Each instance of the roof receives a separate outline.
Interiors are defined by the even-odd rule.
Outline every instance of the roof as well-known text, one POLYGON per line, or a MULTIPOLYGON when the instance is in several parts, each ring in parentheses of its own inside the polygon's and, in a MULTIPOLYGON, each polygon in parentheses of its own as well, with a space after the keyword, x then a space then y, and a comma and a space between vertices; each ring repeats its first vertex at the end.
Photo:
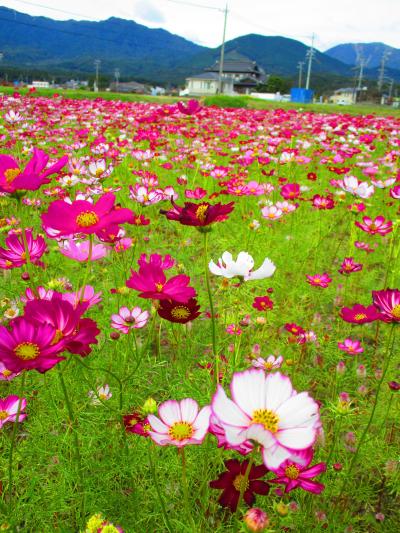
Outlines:
MULTIPOLYGON (((259 68, 256 62, 241 54, 235 51, 231 51, 225 55, 223 63, 223 72, 250 73, 258 73, 263 71, 259 68)), ((214 71, 219 71, 219 67, 220 63, 219 59, 215 61, 213 66, 207 70, 214 71)))
POLYGON ((347 93, 352 93, 357 91, 357 89, 353 87, 348 87, 346 88, 340 88, 334 91, 334 94, 347 93))

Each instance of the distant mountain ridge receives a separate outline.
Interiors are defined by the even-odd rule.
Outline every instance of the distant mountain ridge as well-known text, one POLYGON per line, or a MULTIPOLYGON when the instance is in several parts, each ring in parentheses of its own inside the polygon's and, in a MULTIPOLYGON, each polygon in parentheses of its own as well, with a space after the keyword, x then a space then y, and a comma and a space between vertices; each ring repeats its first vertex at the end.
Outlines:
POLYGON ((372 43, 349 43, 341 44, 331 48, 325 52, 325 54, 348 65, 355 65, 357 62, 357 49, 361 52, 365 60, 368 60, 367 65, 370 68, 376 68, 380 66, 381 60, 384 53, 388 53, 388 57, 386 62, 386 66, 392 69, 396 69, 400 70, 400 49, 392 47, 380 42, 372 43))
MULTIPOLYGON (((15 67, 24 71, 50 72, 55 75, 73 75, 77 77, 87 77, 94 74, 94 60, 101 59, 100 73, 111 75, 116 67, 121 71, 121 79, 127 78, 154 83, 183 83, 186 77, 198 73, 211 66, 219 56, 220 49, 204 47, 162 29, 152 29, 132 21, 113 17, 99 22, 69 20, 59 21, 44 17, 34 17, 0 6, 0 51, 4 55, 0 68, 0 72, 7 67, 15 67)), ((270 74, 296 78, 298 72, 297 67, 299 61, 304 61, 308 47, 302 43, 293 39, 248 34, 226 42, 226 51, 236 51, 254 60, 270 74)), ((329 54, 316 51, 312 70, 314 76, 325 77, 331 76, 338 79, 355 77, 347 55, 344 61, 332 56, 336 53, 332 48, 329 54)), ((365 76, 377 77, 376 69, 366 69, 365 76)), ((400 64, 399 71, 393 71, 392 76, 400 81, 400 64)))

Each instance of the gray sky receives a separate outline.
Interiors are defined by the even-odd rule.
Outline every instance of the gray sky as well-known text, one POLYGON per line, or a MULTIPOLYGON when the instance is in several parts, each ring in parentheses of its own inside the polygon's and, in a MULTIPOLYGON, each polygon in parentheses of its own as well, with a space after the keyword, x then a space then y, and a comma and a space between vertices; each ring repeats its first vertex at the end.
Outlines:
MULTIPOLYGON (((258 33, 264 35, 280 35, 293 38, 309 44, 312 32, 316 33, 316 45, 321 51, 337 44, 348 42, 382 42, 400 49, 400 0, 227 0, 229 9, 227 32, 227 40, 250 33, 258 33)), ((84 20, 102 20, 113 16, 132 20, 150 27, 160 27, 200 44, 214 47, 219 45, 222 37, 223 17, 222 11, 197 7, 204 6, 223 9, 226 0, 27 0, 5 0, 0 5, 33 15, 39 15, 61 20, 71 19, 84 20)))

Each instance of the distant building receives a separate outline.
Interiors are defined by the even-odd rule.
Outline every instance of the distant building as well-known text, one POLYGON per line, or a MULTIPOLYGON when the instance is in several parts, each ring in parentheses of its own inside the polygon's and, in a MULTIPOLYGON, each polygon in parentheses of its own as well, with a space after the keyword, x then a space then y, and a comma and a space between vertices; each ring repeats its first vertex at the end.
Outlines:
MULTIPOLYGON (((219 74, 212 72, 204 72, 187 78, 187 86, 184 93, 190 96, 204 96, 217 94, 219 90, 219 74)), ((233 77, 223 76, 222 81, 222 94, 232 95, 234 94, 233 81, 233 77)))
POLYGON ((89 83, 87 80, 77 80, 71 79, 64 83, 63 86, 64 87, 68 89, 79 89, 83 87, 86 88, 88 87, 89 83))
POLYGON ((50 83, 47 81, 41 81, 35 80, 37 81, 32 81, 32 83, 28 85, 28 87, 37 88, 50 88, 50 83))
POLYGON ((110 84, 110 90, 114 92, 127 93, 147 94, 151 94, 151 90, 149 86, 138 82, 132 81, 127 82, 117 82, 119 83, 114 82, 110 84))
POLYGON ((335 90, 333 94, 330 98, 330 102, 339 105, 350 105, 355 103, 357 98, 357 89, 350 87, 342 88, 335 90))
MULTIPOLYGON (((249 94, 254 91, 257 85, 266 81, 267 77, 264 70, 258 66, 256 62, 237 52, 233 51, 226 54, 223 63, 222 94, 234 95, 235 94, 249 94)), ((204 73, 193 75, 187 79, 187 87, 181 94, 197 96, 213 95, 219 93, 219 81, 220 61, 218 60, 210 67, 206 68, 204 73)))

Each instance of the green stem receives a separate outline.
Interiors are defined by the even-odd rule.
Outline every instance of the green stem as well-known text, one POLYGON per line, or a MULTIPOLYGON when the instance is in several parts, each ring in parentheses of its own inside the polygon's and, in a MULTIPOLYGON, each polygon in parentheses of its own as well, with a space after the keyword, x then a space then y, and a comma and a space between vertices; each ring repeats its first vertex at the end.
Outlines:
POLYGON ((253 466, 255 454, 258 450, 258 446, 254 446, 254 447, 251 453, 250 457, 244 476, 243 480, 241 480, 240 487, 240 492, 236 510, 236 517, 238 520, 239 511, 248 482, 249 477, 252 466, 253 466))
POLYGON ((167 530, 171 533, 174 531, 171 526, 165 506, 164 500, 163 500, 158 482, 156 475, 155 467, 152 455, 152 447, 153 445, 151 440, 149 438, 148 454, 151 474, 158 498, 162 511, 163 517, 167 530))
POLYGON ((85 271, 81 290, 81 294, 79 296, 79 300, 81 303, 84 299, 84 297, 85 289, 89 273, 91 269, 91 261, 93 250, 93 235, 89 235, 89 246, 88 257, 85 271))
POLYGON ((353 469, 355 465, 361 448, 364 442, 374 418, 375 413, 379 398, 381 387, 385 378, 388 369, 390 364, 395 338, 395 329, 394 331, 395 324, 393 324, 389 334, 385 358, 386 362, 385 367, 380 378, 376 392, 374 403, 371 412, 369 419, 362 434, 355 452, 349 467, 347 474, 344 479, 339 497, 339 500, 343 492, 346 481, 348 480, 353 469))
POLYGON ((177 449, 180 453, 182 461, 182 490, 183 496, 186 515, 189 522, 193 522, 192 516, 190 511, 189 500, 188 490, 187 471, 187 466, 184 447, 177 449))
POLYGON ((85 503, 84 480, 81 455, 77 429, 76 426, 76 419, 63 376, 62 372, 59 365, 57 365, 58 372, 60 383, 64 396, 66 404, 70 426, 72 431, 74 447, 74 456, 75 454, 76 467, 78 471, 78 491, 80 495, 81 513, 82 519, 85 515, 85 503))
POLYGON ((209 276, 208 257, 208 232, 204 232, 204 267, 206 283, 207 290, 209 301, 211 317, 212 333, 212 343, 213 355, 215 363, 215 372, 217 386, 219 382, 219 362, 216 344, 216 334, 215 315, 209 276))
POLYGON ((26 380, 26 371, 22 371, 21 383, 19 393, 19 399, 17 409, 16 419, 13 425, 13 429, 11 437, 9 456, 8 467, 8 490, 9 500, 8 505, 11 510, 12 508, 11 504, 12 500, 13 472, 13 458, 16 438, 18 426, 19 416, 21 412, 21 408, 25 386, 26 380))

